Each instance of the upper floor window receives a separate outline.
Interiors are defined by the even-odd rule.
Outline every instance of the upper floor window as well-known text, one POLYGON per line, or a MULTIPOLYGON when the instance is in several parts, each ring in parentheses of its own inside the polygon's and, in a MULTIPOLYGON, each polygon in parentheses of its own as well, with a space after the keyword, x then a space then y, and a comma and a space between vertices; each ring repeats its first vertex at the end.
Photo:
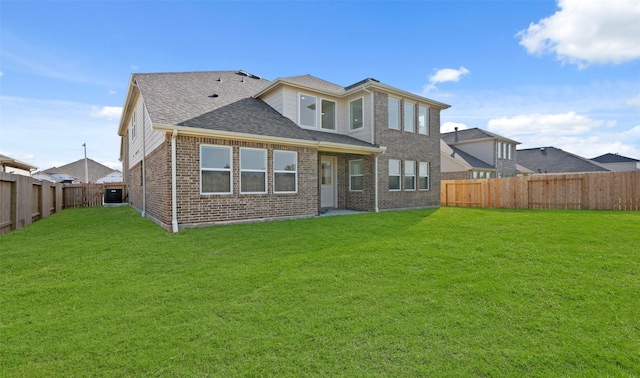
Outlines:
POLYGON ((397 99, 389 97, 388 100, 388 127, 391 129, 400 130, 400 101, 397 99))
POLYGON ((404 131, 411 132, 415 132, 415 104, 410 102, 404 101, 404 110, 403 125, 404 131))
POLYGON ((228 194, 232 192, 232 177, 231 173, 232 167, 232 151, 231 147, 223 146, 213 146, 201 145, 200 150, 201 194, 228 194))
POLYGON ((418 132, 421 134, 429 135, 429 108, 428 108, 421 105, 417 108, 419 108, 418 113, 418 132))
POLYGON ((506 159, 511 160, 512 158, 512 153, 513 145, 511 144, 506 143, 502 142, 497 142, 497 157, 500 159, 506 159))
POLYGON ((350 182, 349 187, 350 191, 363 191, 363 160, 354 160, 350 161, 349 170, 350 182))
POLYGON ((299 94, 299 120, 300 126, 303 126, 316 128, 316 111, 317 107, 316 102, 316 97, 304 94, 299 94))
POLYGON ((131 138, 132 140, 135 139, 137 130, 137 114, 136 110, 134 110, 132 115, 131 128, 131 138))
POLYGON ((267 165, 267 151, 264 149, 244 148, 240 148, 240 193, 266 193, 267 179, 266 181, 267 165))
POLYGON ((321 102, 321 127, 324 129, 335 130, 336 116, 336 103, 333 101, 322 99, 321 102))
POLYGON ((388 163, 389 165, 389 191, 399 191, 401 188, 401 160, 389 159, 388 163))
POLYGON ((297 152, 293 151, 281 151, 275 150, 273 160, 274 178, 274 192, 282 192, 295 193, 297 190, 297 152))
POLYGON ((349 108, 350 112, 350 130, 359 129, 363 127, 363 99, 359 98, 350 102, 349 108))

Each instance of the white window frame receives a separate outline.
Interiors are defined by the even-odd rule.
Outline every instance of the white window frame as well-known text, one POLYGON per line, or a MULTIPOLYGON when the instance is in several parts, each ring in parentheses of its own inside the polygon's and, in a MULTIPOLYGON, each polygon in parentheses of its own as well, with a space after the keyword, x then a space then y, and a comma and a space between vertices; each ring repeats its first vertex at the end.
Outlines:
POLYGON ((267 180, 268 162, 267 149, 256 148, 242 147, 239 150, 239 167, 240 165, 239 174, 239 189, 241 194, 263 194, 268 192, 268 184, 267 180), (242 172, 259 172, 264 173, 264 191, 258 191, 246 192, 242 190, 242 172), (265 167, 264 170, 252 169, 242 169, 242 152, 248 150, 259 151, 263 152, 264 156, 265 167))
POLYGON ((507 144, 507 158, 508 160, 512 160, 512 153, 513 145, 511 144, 507 144))
POLYGON ((360 97, 349 101, 349 129, 350 131, 363 129, 364 127, 364 97, 360 97), (354 127, 353 120, 353 113, 352 104, 358 101, 362 102, 361 103, 361 110, 362 114, 361 125, 360 127, 354 127))
POLYGON ((429 115, 430 111, 429 107, 424 106, 422 105, 418 105, 418 133, 421 134, 425 135, 429 135, 429 115), (424 124, 424 129, 421 127, 420 122, 420 114, 422 109, 424 109, 426 114, 425 113, 424 124))
MULTIPOLYGON (((398 182, 399 186, 397 189, 393 189, 389 188, 389 191, 401 191, 402 189, 402 171, 401 173, 402 165, 402 161, 397 159, 389 159, 388 163, 389 173, 388 171, 388 176, 389 178, 394 177, 398 177, 398 182), (397 164, 397 167, 398 173, 393 175, 391 173, 392 163, 397 164)), ((391 180, 389 180, 390 184, 391 180)))
POLYGON ((215 195, 233 194, 233 150, 231 146, 215 145, 202 144, 200 147, 200 194, 204 195, 217 194, 215 195), (203 181, 202 172, 204 171, 229 172, 229 192, 205 192, 203 189, 203 181), (229 156, 229 168, 202 168, 202 154, 203 148, 209 148, 224 149, 228 150, 229 156))
POLYGON ((302 127, 308 128, 317 129, 318 117, 318 96, 316 96, 300 92, 298 94, 298 124, 302 127), (302 97, 304 96, 310 97, 314 98, 315 108, 313 120, 314 124, 312 125, 306 125, 302 123, 302 97))
POLYGON ((332 131, 336 131, 337 125, 337 102, 326 98, 320 98, 319 102, 320 106, 318 111, 320 116, 320 129, 325 130, 332 131), (323 106, 325 101, 330 102, 334 104, 333 126, 333 128, 332 129, 323 127, 324 113, 324 108, 323 106))
POLYGON ((416 162, 414 161, 413 161, 408 160, 404 161, 404 185, 405 191, 415 191, 416 189, 416 162), (411 178, 412 180, 412 187, 407 186, 407 178, 411 178), (409 168, 412 168, 413 173, 411 173, 409 168))
POLYGON ((403 103, 403 115, 402 119, 403 123, 402 127, 405 132, 410 132, 415 133, 416 129, 416 104, 405 100, 403 103), (411 109, 411 119, 407 121, 407 110, 411 109))
POLYGON ((497 157, 498 159, 502 159, 502 142, 497 141, 497 157))
POLYGON ((134 108, 132 115, 131 126, 131 138, 133 141, 136 137, 137 133, 137 118, 136 116, 137 112, 134 108))
POLYGON ((426 188, 418 188, 418 190, 425 191, 431 190, 430 189, 430 177, 429 172, 430 166, 429 162, 419 162, 418 167, 418 185, 419 187, 420 178, 425 178, 426 184, 426 188), (422 168, 425 167, 426 165, 426 168, 422 168))
POLYGON ((393 97, 388 97, 388 128, 392 130, 401 130, 402 126, 401 119, 401 100, 393 97), (389 110, 391 107, 391 101, 395 101, 397 104, 397 128, 395 127, 391 127, 391 114, 389 110))
POLYGON ((364 189, 364 162, 361 158, 356 160, 350 160, 349 163, 349 191, 356 192, 362 192, 364 189), (353 189, 352 184, 352 178, 354 177, 361 177, 363 178, 362 185, 362 189, 353 189), (363 173, 358 174, 354 174, 352 168, 352 163, 357 163, 358 161, 361 165, 361 172, 363 173))
POLYGON ((278 194, 289 193, 298 193, 298 155, 296 151, 278 150, 273 150, 273 187, 274 193, 280 193, 278 194), (276 164, 276 154, 281 153, 293 154, 295 157, 296 166, 295 164, 295 170, 291 171, 292 170, 280 170, 276 169, 277 165, 276 164), (276 173, 294 174, 294 187, 295 187, 294 191, 278 191, 276 183, 276 173))

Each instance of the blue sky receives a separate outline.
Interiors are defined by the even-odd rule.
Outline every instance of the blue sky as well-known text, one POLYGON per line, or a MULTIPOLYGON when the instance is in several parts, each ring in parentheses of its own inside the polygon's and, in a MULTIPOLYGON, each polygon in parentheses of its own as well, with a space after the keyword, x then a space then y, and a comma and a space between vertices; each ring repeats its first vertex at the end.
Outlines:
POLYGON ((84 158, 82 143, 86 143, 88 157, 120 170, 118 123, 130 74, 138 72, 165 72, 244 69, 270 80, 306 73, 345 86, 371 76, 381 82, 452 105, 441 114, 442 131, 479 127, 521 142, 520 148, 552 146, 589 158, 610 152, 640 159, 640 0, 436 1, 409 2, 359 1, 290 2, 144 1, 2 1, 0 8, 0 152, 44 169, 84 158))

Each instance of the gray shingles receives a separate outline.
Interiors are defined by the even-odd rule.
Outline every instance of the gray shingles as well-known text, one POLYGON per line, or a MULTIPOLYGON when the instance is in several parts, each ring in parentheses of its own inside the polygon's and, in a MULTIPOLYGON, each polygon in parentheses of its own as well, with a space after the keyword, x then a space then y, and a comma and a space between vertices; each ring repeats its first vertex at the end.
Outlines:
POLYGON ((453 151, 461 157, 470 165, 474 168, 483 169, 496 169, 495 167, 459 149, 453 146, 449 146, 453 151))
POLYGON ((456 132, 450 132, 441 134, 441 139, 445 141, 449 145, 459 142, 464 142, 468 141, 484 139, 493 138, 517 143, 519 143, 504 137, 479 128, 471 128, 457 131, 457 142, 456 139, 456 132))
POLYGON ((639 162, 640 160, 623 156, 616 154, 609 153, 590 159, 598 163, 604 164, 611 163, 628 163, 639 162))
MULTIPOLYGON (((144 74, 136 74, 135 76, 151 118, 155 123, 267 136, 310 141, 320 141, 346 144, 372 148, 375 145, 344 135, 303 129, 289 119, 283 116, 261 100, 251 97, 269 84, 268 80, 251 78, 235 73, 238 71, 212 71, 208 72, 144 74), (213 98, 209 96, 215 93, 219 96, 213 98)), ((294 79, 308 84, 323 85, 329 88, 335 85, 305 74, 294 79)))
POLYGON ((517 150, 517 163, 531 170, 535 173, 561 173, 584 172, 589 172, 608 171, 608 169, 594 162, 580 156, 569 153, 557 148, 551 147, 543 147, 529 149, 517 150))

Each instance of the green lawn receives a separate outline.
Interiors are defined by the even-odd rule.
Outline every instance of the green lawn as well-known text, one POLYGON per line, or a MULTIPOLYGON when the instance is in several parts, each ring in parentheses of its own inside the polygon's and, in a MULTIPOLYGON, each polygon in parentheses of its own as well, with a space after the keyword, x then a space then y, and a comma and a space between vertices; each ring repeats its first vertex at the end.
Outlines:
POLYGON ((18 231, 0 236, 0 376, 172 376, 177 377, 228 376, 542 376, 640 376, 640 212, 487 210, 451 208, 432 210, 390 212, 193 229, 170 234, 127 207, 65 210, 18 231))

